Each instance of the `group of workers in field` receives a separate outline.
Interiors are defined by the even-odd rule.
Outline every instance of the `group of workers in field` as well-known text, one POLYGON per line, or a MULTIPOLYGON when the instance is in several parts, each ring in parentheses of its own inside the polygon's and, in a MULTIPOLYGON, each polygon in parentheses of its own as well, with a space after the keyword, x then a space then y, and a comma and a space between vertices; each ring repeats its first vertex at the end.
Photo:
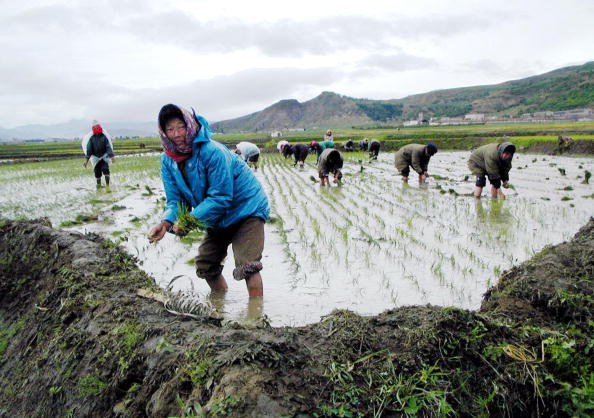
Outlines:
MULTIPOLYGON (((246 142, 239 142, 233 151, 213 139, 208 123, 202 116, 173 104, 167 104, 161 108, 157 119, 163 153, 161 157, 161 175, 166 197, 166 206, 160 222, 149 231, 148 238, 151 243, 160 241, 168 232, 182 237, 190 232, 180 220, 180 214, 185 209, 205 235, 199 247, 195 262, 197 276, 205 280, 213 293, 226 292, 228 285, 222 272, 229 245, 232 246, 235 262, 234 279, 245 282, 250 298, 263 297, 263 284, 260 272, 263 267, 261 262, 264 243, 264 225, 270 214, 268 198, 260 182, 255 178, 260 151, 256 145, 246 142)), ((492 186, 491 197, 504 197, 499 187, 508 187, 509 172, 516 146, 508 142, 489 144, 473 150, 468 163, 469 170, 476 176, 474 195, 479 198, 488 178, 492 186)), ((302 167, 309 153, 316 152, 318 173, 322 187, 329 185, 328 176, 333 173, 335 183, 341 182, 344 160, 334 141, 332 132, 328 131, 321 143, 313 141, 308 144, 292 144, 281 140, 276 147, 284 157, 294 156, 296 166, 302 167)), ((420 185, 427 181, 429 160, 437 151, 437 145, 410 144, 403 147, 395 153, 395 166, 407 183, 411 168, 418 173, 420 185)), ((103 174, 109 186, 109 165, 114 157, 113 148, 98 122, 94 121, 91 135, 86 146, 84 167, 91 159, 98 186, 103 174)), ((364 139, 359 145, 361 150, 368 151, 371 159, 377 159, 380 148, 380 141, 364 139)), ((346 152, 354 150, 354 143, 350 140, 343 145, 346 152)))
MULTIPOLYGON (((498 144, 487 144, 476 149, 472 152, 468 162, 468 167, 472 174, 476 176, 474 196, 479 199, 488 179, 491 184, 491 197, 506 197, 500 189, 509 187, 509 172, 511 168, 511 161, 516 150, 514 145, 508 142, 503 142, 498 144)), ((329 173, 334 174, 334 182, 339 183, 342 176, 343 159, 334 142, 332 131, 327 131, 322 142, 311 141, 309 145, 299 144, 292 145, 287 141, 280 141, 277 145, 278 151, 286 158, 293 155, 295 159, 295 165, 302 167, 310 151, 316 152, 318 170, 321 186, 329 185, 328 178, 329 173)), ((395 153, 395 167, 402 177, 403 183, 408 183, 411 167, 418 175, 419 184, 425 184, 429 176, 428 167, 431 157, 437 153, 438 147, 434 143, 424 144, 409 144, 402 147, 395 153)), ((366 138, 359 143, 359 150, 368 151, 370 159, 377 159, 381 145, 379 141, 374 139, 370 141, 366 138)), ((354 151, 354 143, 352 139, 348 139, 343 145, 344 152, 354 151)))

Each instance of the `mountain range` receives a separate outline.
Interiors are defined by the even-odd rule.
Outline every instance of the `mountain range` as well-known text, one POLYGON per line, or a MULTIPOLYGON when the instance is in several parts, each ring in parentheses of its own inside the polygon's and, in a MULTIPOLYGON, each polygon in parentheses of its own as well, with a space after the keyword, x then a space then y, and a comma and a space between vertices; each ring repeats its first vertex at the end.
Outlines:
POLYGON ((324 92, 313 99, 302 103, 295 100, 282 100, 263 110, 238 118, 212 124, 212 128, 217 132, 260 131, 280 130, 291 128, 329 128, 394 124, 411 119, 416 119, 419 112, 423 112, 424 117, 451 117, 462 116, 468 113, 480 113, 502 116, 512 116, 539 111, 552 111, 594 107, 594 60, 583 65, 562 68, 544 74, 498 84, 441 90, 408 96, 402 99, 380 100, 359 99, 328 92, 324 92))
MULTIPOLYGON (((594 61, 582 65, 561 68, 544 74, 498 84, 441 90, 408 96, 400 99, 376 100, 349 97, 331 92, 324 92, 309 101, 302 102, 292 99, 282 100, 260 111, 238 118, 211 123, 213 130, 220 133, 267 131, 293 129, 332 128, 397 124, 405 120, 416 119, 419 112, 423 112, 425 118, 446 116, 450 117, 461 116, 468 113, 480 113, 503 116, 517 116, 524 113, 594 107, 594 61)), ((9 129, 0 128, 0 139, 63 138, 73 138, 80 137, 89 131, 89 120, 74 120, 69 122, 51 125, 27 125, 9 129)), ((157 136, 155 122, 125 123, 106 123, 112 136, 140 137, 157 136)))

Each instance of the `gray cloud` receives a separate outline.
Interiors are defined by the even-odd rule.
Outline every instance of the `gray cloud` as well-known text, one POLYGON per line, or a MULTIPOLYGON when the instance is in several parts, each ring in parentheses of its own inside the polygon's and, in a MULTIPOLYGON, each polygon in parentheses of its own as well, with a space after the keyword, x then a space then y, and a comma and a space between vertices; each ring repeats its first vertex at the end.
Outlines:
POLYGON ((403 53, 396 54, 388 54, 390 55, 374 54, 370 55, 363 59, 357 65, 367 70, 370 69, 375 69, 393 72, 407 71, 421 69, 435 68, 437 64, 435 60, 403 53))
POLYGON ((282 68, 280 69, 253 69, 226 76, 221 76, 206 80, 197 81, 180 86, 157 89, 146 89, 130 91, 123 91, 119 100, 103 100, 98 103, 104 118, 112 120, 130 120, 143 121, 154 118, 161 106, 167 103, 174 103, 187 107, 192 107, 212 121, 226 119, 259 110, 278 100, 290 97, 297 91, 308 90, 319 92, 322 87, 342 77, 341 73, 328 68, 312 69, 282 68), (134 109, 134 115, 130 115, 130 109, 134 109))
POLYGON ((487 27, 496 22, 496 17, 472 17, 467 16, 445 17, 431 16, 419 18, 408 18, 380 19, 367 17, 347 16, 321 19, 305 22, 285 19, 272 22, 250 25, 234 20, 201 23, 181 12, 169 12, 160 14, 134 18, 121 23, 137 36, 154 42, 177 45, 198 53, 228 52, 252 47, 269 56, 301 56, 307 54, 320 54, 335 53, 340 50, 359 49, 380 50, 390 46, 395 39, 421 39, 427 37, 449 37, 459 33, 487 27))
POLYGON ((303 21, 284 19, 250 25, 235 18, 212 21, 200 20, 180 9, 158 11, 149 3, 140 5, 130 1, 119 4, 110 1, 97 3, 85 2, 40 7, 0 18, 0 22, 8 33, 14 31, 24 35, 27 31, 35 33, 69 34, 79 30, 91 30, 100 33, 116 32, 136 37, 141 40, 166 45, 174 45, 198 53, 223 53, 253 48, 268 56, 276 57, 301 56, 308 54, 320 55, 350 49, 366 49, 370 51, 379 51, 391 45, 395 39, 405 40, 412 39, 419 40, 429 37, 447 38, 457 34, 484 28, 497 23, 503 16, 495 14, 487 16, 470 16, 466 14, 447 16, 428 15, 421 17, 387 16, 383 19, 361 16, 348 16, 328 17, 303 21))
MULTIPOLYGON (((0 112, 6 115, 17 100, 19 107, 26 109, 27 118, 45 123, 55 122, 56 112, 60 112, 60 120, 74 119, 83 117, 114 121, 134 121, 138 122, 152 120, 162 105, 172 102, 188 107, 192 106, 211 120, 220 120, 256 111, 278 100, 290 97, 297 92, 306 91, 319 92, 323 87, 344 77, 342 73, 331 68, 308 69, 288 68, 272 69, 262 68, 239 72, 231 75, 196 81, 179 86, 148 89, 129 89, 97 81, 90 84, 85 78, 62 78, 56 73, 40 71, 23 71, 10 83, 0 82, 0 112), (19 93, 24 91, 31 93, 24 96, 19 93)), ((0 72, 0 81, 5 79, 0 72)), ((15 69, 7 69, 9 73, 15 69)))

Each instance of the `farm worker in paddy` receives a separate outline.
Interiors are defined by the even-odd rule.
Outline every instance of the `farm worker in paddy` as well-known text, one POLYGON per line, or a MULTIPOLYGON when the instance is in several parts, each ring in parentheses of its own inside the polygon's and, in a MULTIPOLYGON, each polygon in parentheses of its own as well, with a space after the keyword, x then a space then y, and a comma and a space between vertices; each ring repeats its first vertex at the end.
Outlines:
POLYGON ((333 148, 335 148, 335 144, 332 140, 328 140, 321 143, 319 143, 315 141, 311 141, 309 145, 310 150, 315 150, 317 157, 316 163, 317 162, 319 162, 320 156, 322 152, 326 149, 333 148))
POLYGON ((239 281, 245 280, 250 298, 264 295, 261 275, 262 265, 261 260, 264 243, 264 223, 269 215, 269 202, 264 190, 250 168, 226 147, 212 139, 212 135, 207 122, 204 118, 172 104, 167 104, 161 109, 158 118, 160 138, 164 151, 161 157, 161 174, 166 196, 166 209, 162 217, 162 221, 149 232, 149 242, 159 241, 169 231, 181 236, 187 233, 183 226, 185 217, 179 223, 180 207, 191 208, 189 215, 199 227, 206 229, 206 235, 200 246, 195 260, 197 277, 204 278, 213 292, 225 292, 229 286, 222 275, 223 263, 226 257, 228 246, 232 244, 235 261, 234 278, 239 281))
POLYGON ((294 155, 294 160, 295 162, 293 166, 299 165, 299 168, 303 169, 305 160, 309 154, 309 146, 304 144, 298 144, 292 145, 288 144, 283 147, 283 151, 282 153, 285 158, 289 157, 290 155, 294 155))
POLYGON ((258 165, 258 161, 260 154, 260 150, 255 144, 248 142, 241 142, 236 145, 235 153, 240 154, 243 159, 248 165, 253 167, 255 171, 257 171, 258 165))
POLYGON ((110 165, 115 159, 111 140, 104 132, 102 126, 94 119, 91 125, 92 133, 87 134, 83 139, 82 145, 85 152, 85 160, 82 167, 86 168, 90 159, 93 166, 97 189, 101 188, 101 180, 102 174, 105 178, 106 187, 109 188, 110 184, 110 165))
POLYGON ((480 199, 483 189, 486 185, 486 175, 491 183, 491 197, 495 198, 499 197, 506 198, 500 187, 509 188, 509 172, 512 166, 511 162, 516 149, 514 145, 509 142, 498 143, 483 145, 472 152, 468 162, 468 167, 472 174, 476 175, 476 180, 474 194, 475 198, 480 199))
POLYGON ((408 183, 410 170, 410 167, 419 174, 419 184, 421 185, 425 183, 428 176, 428 165, 431 158, 438 150, 437 145, 430 143, 426 145, 418 144, 411 144, 404 146, 397 151, 395 155, 395 166, 402 176, 403 183, 408 183))
POLYGON ((284 153, 282 152, 284 146, 289 145, 289 142, 285 140, 282 140, 277 143, 277 149, 280 154, 284 153))
POLYGON ((378 160, 377 159, 381 145, 378 140, 372 140, 369 144, 369 155, 370 159, 378 160))
POLYGON ((320 183, 321 186, 330 186, 328 177, 331 172, 334 176, 333 183, 340 183, 342 176, 341 170, 343 166, 343 159, 339 151, 335 149, 329 148, 321 153, 318 164, 320 183))

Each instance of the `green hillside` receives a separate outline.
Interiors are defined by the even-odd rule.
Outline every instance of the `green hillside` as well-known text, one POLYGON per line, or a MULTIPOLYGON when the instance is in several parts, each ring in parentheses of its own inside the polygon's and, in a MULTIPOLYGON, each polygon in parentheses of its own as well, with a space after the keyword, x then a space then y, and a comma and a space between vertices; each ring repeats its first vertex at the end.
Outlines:
POLYGON ((505 82, 497 85, 478 86, 435 91, 389 100, 373 100, 354 98, 330 92, 324 92, 313 99, 302 103, 293 99, 280 101, 265 109, 242 117, 212 124, 213 129, 218 132, 260 132, 295 128, 310 129, 345 128, 353 126, 372 126, 396 124, 404 120, 416 118, 419 112, 423 112, 425 118, 446 116, 451 117, 462 116, 468 113, 482 113, 493 115, 517 117, 521 114, 539 111, 555 111, 589 107, 594 107, 594 61, 580 66, 566 67, 533 77, 505 82))

